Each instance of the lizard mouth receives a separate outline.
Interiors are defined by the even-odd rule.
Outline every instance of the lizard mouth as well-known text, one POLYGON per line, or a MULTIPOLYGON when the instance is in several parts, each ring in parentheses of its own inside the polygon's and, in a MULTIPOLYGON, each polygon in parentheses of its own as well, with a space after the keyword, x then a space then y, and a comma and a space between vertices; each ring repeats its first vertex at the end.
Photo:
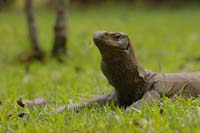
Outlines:
POLYGON ((124 45, 114 44, 108 41, 104 41, 100 39, 96 38, 94 38, 94 41, 97 46, 104 46, 109 47, 113 49, 120 50, 128 50, 129 48, 129 44, 128 41, 126 45, 124 45))

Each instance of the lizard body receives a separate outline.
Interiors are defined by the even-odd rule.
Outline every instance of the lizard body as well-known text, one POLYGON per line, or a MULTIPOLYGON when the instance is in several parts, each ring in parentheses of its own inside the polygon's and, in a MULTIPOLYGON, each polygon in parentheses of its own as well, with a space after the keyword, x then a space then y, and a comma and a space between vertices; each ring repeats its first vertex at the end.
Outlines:
POLYGON ((96 31, 93 37, 95 44, 99 50, 102 57, 101 68, 103 73, 106 77, 108 81, 114 88, 112 92, 94 99, 81 103, 65 105, 51 112, 52 113, 62 112, 65 110, 73 110, 77 111, 84 107, 91 107, 92 103, 97 103, 102 106, 108 103, 112 102, 117 105, 121 107, 125 107, 129 111, 133 109, 141 109, 143 100, 151 105, 155 100, 159 101, 163 95, 164 96, 174 99, 177 96, 181 96, 184 98, 194 97, 195 98, 200 95, 200 73, 161 73, 153 72, 146 70, 139 64, 135 55, 134 49, 128 36, 124 33, 116 32, 96 31))

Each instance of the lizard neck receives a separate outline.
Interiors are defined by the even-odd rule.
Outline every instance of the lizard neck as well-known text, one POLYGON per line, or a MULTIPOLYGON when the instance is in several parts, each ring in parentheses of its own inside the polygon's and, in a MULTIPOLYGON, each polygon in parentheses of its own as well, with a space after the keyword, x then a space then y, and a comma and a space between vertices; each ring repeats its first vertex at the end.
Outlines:
POLYGON ((118 94, 118 95, 123 99, 119 100, 127 104, 131 103, 141 98, 141 96, 145 93, 144 86, 146 82, 145 79, 146 73, 142 66, 139 65, 136 59, 134 51, 132 47, 130 47, 130 49, 126 51, 117 51, 113 50, 109 52, 102 53, 102 62, 101 67, 104 74, 107 78, 110 84, 114 86, 115 89, 118 94), (130 101, 131 98, 134 101, 130 101))

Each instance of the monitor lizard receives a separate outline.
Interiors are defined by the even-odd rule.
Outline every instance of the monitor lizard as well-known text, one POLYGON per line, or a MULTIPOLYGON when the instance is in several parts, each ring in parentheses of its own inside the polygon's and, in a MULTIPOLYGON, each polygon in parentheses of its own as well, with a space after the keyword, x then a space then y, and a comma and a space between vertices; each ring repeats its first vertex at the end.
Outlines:
POLYGON ((80 103, 68 104, 62 106, 50 112, 52 114, 62 112, 66 110, 68 111, 73 110, 76 112, 85 107, 91 107, 95 102, 101 106, 112 102, 117 106, 126 108, 126 112, 134 110, 141 110, 143 101, 149 104, 149 105, 153 105, 154 101, 160 101, 163 96, 173 99, 175 99, 177 95, 187 99, 191 97, 196 98, 200 95, 200 72, 182 73, 163 73, 153 72, 149 70, 144 69, 138 61, 135 54, 134 47, 131 42, 127 34, 119 32, 96 31, 93 36, 93 39, 96 46, 99 50, 102 58, 101 64, 101 68, 103 73, 108 80, 109 84, 113 86, 112 92, 95 98, 91 100, 80 103))

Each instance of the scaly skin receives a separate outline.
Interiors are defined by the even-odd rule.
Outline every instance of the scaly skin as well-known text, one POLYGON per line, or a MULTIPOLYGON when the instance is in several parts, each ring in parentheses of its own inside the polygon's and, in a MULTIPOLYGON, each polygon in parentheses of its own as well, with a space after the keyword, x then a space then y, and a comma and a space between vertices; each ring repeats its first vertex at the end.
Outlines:
POLYGON ((141 110, 142 104, 142 100, 152 106, 154 101, 159 101, 163 95, 164 96, 174 99, 177 96, 182 96, 183 98, 187 98, 192 97, 197 98, 200 94, 200 73, 185 73, 169 74, 152 72, 144 69, 138 62, 134 53, 134 49, 128 36, 125 33, 115 32, 98 31, 94 33, 93 39, 101 54, 102 58, 101 68, 109 83, 114 87, 113 91, 109 94, 94 99, 86 102, 68 105, 63 106, 51 112, 52 113, 56 113, 60 112, 72 110, 77 111, 84 107, 91 107, 92 104, 97 103, 102 106, 108 103, 112 102, 116 105, 121 107, 125 107, 127 112, 134 110, 141 110))

